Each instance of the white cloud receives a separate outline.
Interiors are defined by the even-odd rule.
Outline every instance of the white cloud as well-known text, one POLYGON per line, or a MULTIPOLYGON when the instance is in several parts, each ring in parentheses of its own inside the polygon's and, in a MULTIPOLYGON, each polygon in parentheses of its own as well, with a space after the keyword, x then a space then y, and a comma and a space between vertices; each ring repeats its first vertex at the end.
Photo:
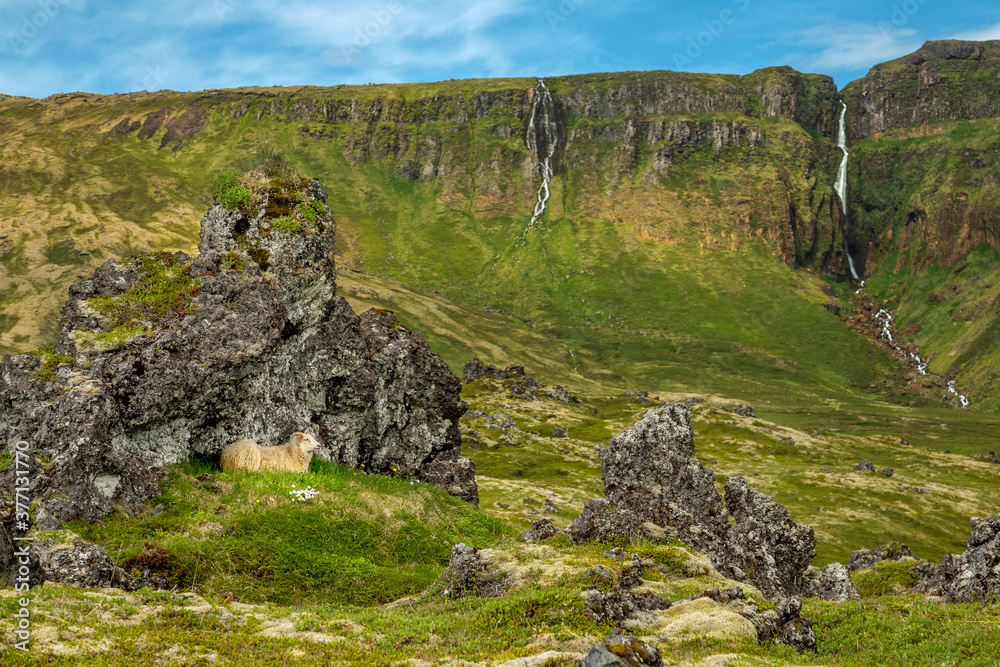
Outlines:
POLYGON ((803 66, 813 71, 845 70, 867 68, 875 64, 898 58, 919 48, 923 42, 915 29, 897 28, 884 24, 877 25, 857 23, 848 23, 833 20, 798 31, 793 36, 793 43, 806 49, 806 54, 798 54, 803 66))
POLYGON ((1000 39, 1000 23, 981 29, 966 31, 952 35, 949 39, 976 41, 995 40, 1000 39))

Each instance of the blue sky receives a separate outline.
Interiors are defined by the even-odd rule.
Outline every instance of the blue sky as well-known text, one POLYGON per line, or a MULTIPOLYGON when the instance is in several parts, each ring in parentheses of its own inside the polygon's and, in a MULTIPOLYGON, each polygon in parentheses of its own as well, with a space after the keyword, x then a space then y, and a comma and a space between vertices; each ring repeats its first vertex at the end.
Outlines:
POLYGON ((358 0, 348 3, 322 3, 297 0, 178 0, 99 2, 91 0, 0 0, 0 93, 38 97, 73 91, 112 93, 162 89, 189 90, 257 85, 388 83, 505 76, 543 76, 604 71, 664 69, 744 74, 764 66, 789 65, 801 71, 830 74, 839 87, 865 74, 872 65, 907 54, 929 39, 1000 39, 1000 11, 996 0, 957 3, 938 0, 849 0, 834 4, 798 1, 722 0, 705 3, 640 0, 496 0, 476 1, 358 0))

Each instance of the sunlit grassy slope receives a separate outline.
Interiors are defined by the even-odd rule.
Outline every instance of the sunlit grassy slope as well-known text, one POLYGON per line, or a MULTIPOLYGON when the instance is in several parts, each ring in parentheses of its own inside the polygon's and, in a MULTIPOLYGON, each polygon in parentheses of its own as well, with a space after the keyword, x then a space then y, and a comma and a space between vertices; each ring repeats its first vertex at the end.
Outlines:
MULTIPOLYGON (((584 382, 742 397, 775 410, 798 412, 833 400, 854 411, 873 401, 865 388, 897 373, 885 355, 851 333, 825 308, 827 279, 780 261, 837 248, 828 203, 836 150, 830 141, 784 118, 732 112, 652 115, 643 122, 741 123, 768 137, 763 146, 739 140, 714 148, 709 140, 678 146, 668 175, 649 178, 653 148, 641 141, 624 157, 620 138, 601 140, 620 131, 615 121, 575 120, 574 157, 553 181, 549 212, 524 236, 536 189, 514 112, 530 80, 500 80, 298 91, 244 90, 114 96, 64 95, 33 104, 8 98, 0 103, 3 163, 0 183, 0 352, 25 351, 52 340, 66 285, 87 275, 94 265, 140 248, 194 250, 210 181, 228 162, 264 147, 284 152, 297 169, 324 182, 338 226, 338 262, 343 266, 440 296, 463 315, 463 335, 413 324, 430 335, 455 369, 490 337, 510 351, 506 358, 584 382), (363 111, 340 111, 337 122, 320 122, 294 105, 324 95, 354 99, 363 111), (403 175, 419 142, 446 146, 435 167, 449 173, 430 180, 403 175), (145 130, 152 113, 176 120, 180 109, 200 110, 205 124, 193 135, 167 126, 145 130), (406 133, 370 109, 404 99, 409 102, 406 133), (460 124, 451 119, 469 111, 476 92, 507 100, 460 124), (812 224, 818 236, 810 241, 781 221, 794 204, 799 227, 812 224), (473 165, 490 166, 489 173, 470 173, 473 165), (516 346, 502 342, 508 334, 521 340, 516 346)), ((992 407, 997 399, 989 344, 997 317, 989 309, 981 311, 982 339, 959 365, 933 360, 938 372, 958 372, 976 407, 992 407)), ((731 93, 739 77, 691 77, 709 95, 731 93)), ((940 348, 949 337, 939 328, 925 328, 918 343, 940 348)), ((571 84, 600 95, 609 82, 583 78, 571 84)))

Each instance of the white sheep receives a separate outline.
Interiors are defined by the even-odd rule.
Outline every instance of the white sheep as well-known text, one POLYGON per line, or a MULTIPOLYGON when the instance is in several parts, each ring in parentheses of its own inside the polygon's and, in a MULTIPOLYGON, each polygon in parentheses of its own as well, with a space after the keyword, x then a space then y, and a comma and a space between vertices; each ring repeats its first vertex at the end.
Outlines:
POLYGON ((289 443, 273 447, 262 447, 252 440, 240 440, 226 448, 221 455, 220 465, 224 471, 235 472, 239 471, 254 472, 262 470, 279 471, 307 471, 314 451, 320 447, 320 443, 311 435, 301 432, 292 433, 289 443))

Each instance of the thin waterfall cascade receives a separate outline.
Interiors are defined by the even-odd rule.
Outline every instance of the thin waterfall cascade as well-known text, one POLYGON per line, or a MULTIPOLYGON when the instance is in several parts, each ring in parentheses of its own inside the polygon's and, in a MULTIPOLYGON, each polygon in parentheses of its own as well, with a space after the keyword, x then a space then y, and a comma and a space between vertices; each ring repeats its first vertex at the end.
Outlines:
POLYGON ((559 108, 552 94, 545 85, 544 79, 540 79, 536 88, 526 135, 526 145, 538 159, 542 180, 531 219, 525 232, 533 227, 544 214, 550 197, 549 183, 554 174, 557 151, 561 142, 561 116, 559 108))
MULTIPOLYGON (((841 100, 842 108, 839 120, 838 129, 837 146, 842 150, 843 154, 834 187, 841 201, 846 227, 848 218, 847 177, 847 170, 849 155, 846 143, 846 114, 847 108, 845 103, 841 100)), ((845 240, 845 252, 852 280, 859 280, 847 241, 845 240)))
MULTIPOLYGON (((910 358, 914 362, 917 372, 922 376, 928 375, 928 370, 927 363, 917 354, 911 351, 906 351, 895 343, 892 333, 893 319, 893 315, 888 311, 880 308, 874 317, 881 327, 879 336, 891 346, 895 350, 910 358)), ((950 380, 947 384, 947 390, 958 398, 962 408, 968 407, 970 403, 967 397, 958 392, 955 380, 950 380)))
POLYGON ((550 197, 549 184, 556 171, 564 151, 566 138, 566 129, 560 105, 545 84, 544 78, 539 78, 533 94, 532 104, 525 136, 525 144, 537 160, 542 180, 537 192, 537 198, 530 221, 508 248, 497 254, 490 269, 494 270, 503 253, 520 243, 545 213, 550 197))

